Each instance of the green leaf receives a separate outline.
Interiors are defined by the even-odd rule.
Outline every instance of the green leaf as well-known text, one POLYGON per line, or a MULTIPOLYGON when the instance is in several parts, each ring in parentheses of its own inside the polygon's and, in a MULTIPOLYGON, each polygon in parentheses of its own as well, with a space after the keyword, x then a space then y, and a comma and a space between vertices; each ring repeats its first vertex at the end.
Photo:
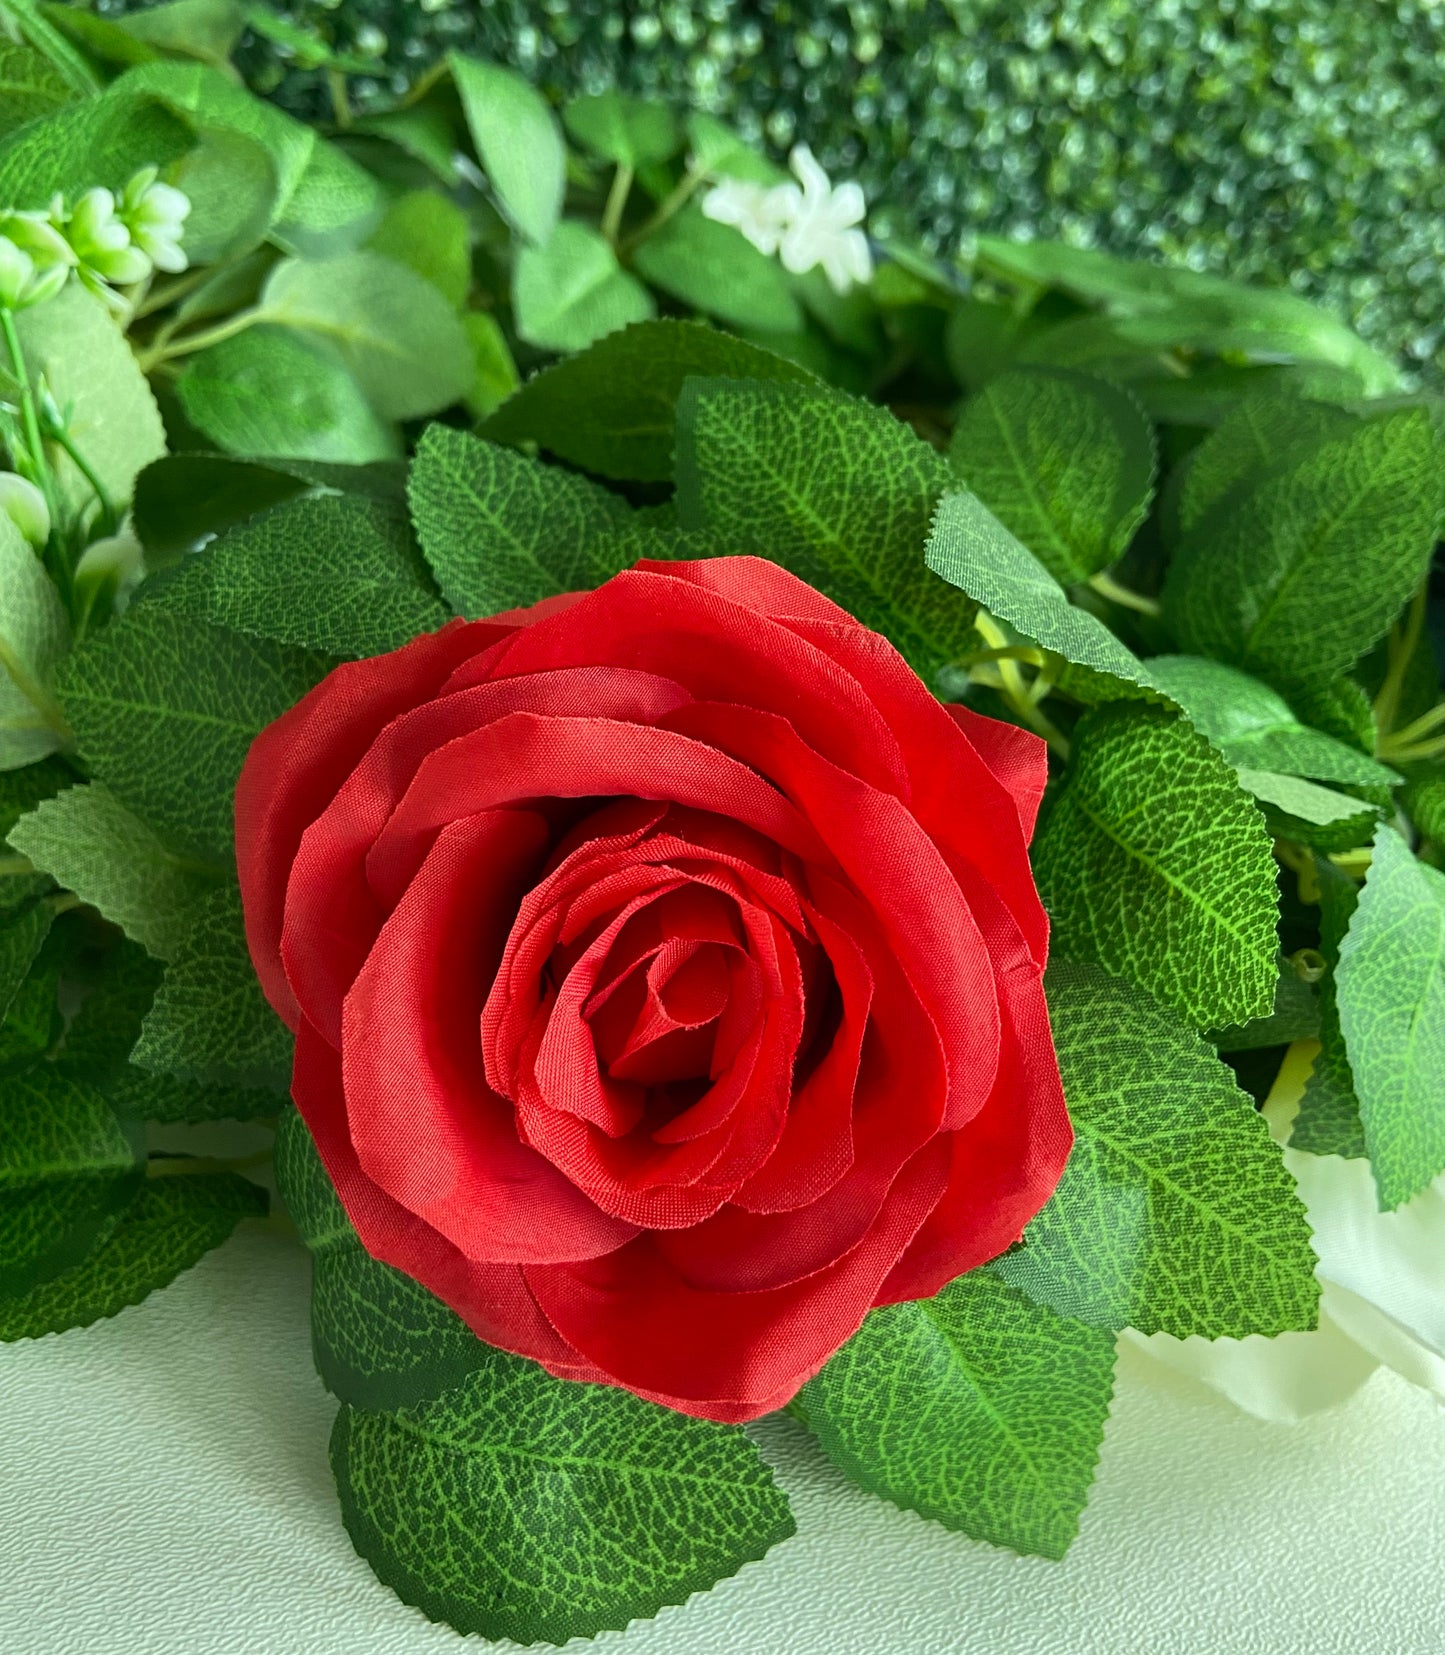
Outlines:
POLYGON ((206 453, 186 453, 166 457, 147 467, 137 478, 133 511, 134 530, 145 548, 149 569, 161 568, 205 540, 307 489, 307 480, 265 463, 206 453))
POLYGON ((72 199, 96 184, 119 191, 138 168, 148 165, 166 166, 185 153, 194 139, 185 124, 155 104, 140 102, 113 89, 15 129, 0 145, 0 200, 8 208, 44 210, 57 190, 72 199))
POLYGON ((67 789, 18 821, 9 840, 16 850, 159 957, 172 956, 189 928, 196 906, 214 885, 215 873, 171 852, 152 829, 99 782, 67 789))
POLYGON ((475 370, 474 382, 465 399, 468 410, 477 421, 485 420, 517 389, 519 382, 518 370, 505 334, 494 315, 488 312, 472 310, 463 313, 461 320, 471 348, 475 370))
POLYGON ((628 1624, 707 1589, 795 1532, 787 1501, 743 1431, 696 1420, 642 1401, 622 1389, 553 1379, 534 1363, 488 1349, 486 1365, 441 1399, 395 1413, 364 1413, 343 1405, 332 1435, 331 1456, 346 1526, 359 1553, 403 1600, 468 1635, 557 1644, 628 1624))
POLYGON ((1281 960, 1272 1009, 1268 1014, 1247 1023, 1231 1025, 1209 1031, 1205 1037, 1218 1052, 1228 1053, 1264 1050, 1319 1036, 1319 999, 1312 984, 1302 978, 1292 961, 1281 960))
POLYGON ((5 136, 28 122, 50 114, 74 101, 75 92, 66 79, 43 54, 27 44, 0 38, 0 136, 5 136))
POLYGON ((64 1045, 55 1062, 70 1077, 87 1081, 108 1092, 114 1079, 124 1068, 164 972, 164 965, 138 944, 122 937, 110 950, 67 1028, 64 1045))
POLYGON ((410 1277, 368 1255, 337 1196, 302 1118, 289 1107, 278 1125, 275 1147, 277 1187, 313 1259, 311 1307, 312 1345, 317 1368, 326 1387, 347 1403, 376 1412, 408 1407, 439 1396, 488 1363, 492 1353, 452 1310, 410 1277))
POLYGON ((239 891, 229 883, 210 894, 197 909, 194 924, 175 954, 143 1024, 133 1059, 141 1068, 207 1084, 286 1090, 291 1073, 292 1036, 265 1000, 246 945, 239 891))
POLYGON ((1367 1152, 1353 1080, 1338 1013, 1337 980, 1340 947, 1357 904, 1358 891, 1354 882, 1324 856, 1315 856, 1315 870, 1320 892, 1321 950, 1328 968, 1319 986, 1320 1024, 1319 1045, 1290 1135, 1291 1147, 1319 1155, 1334 1154, 1349 1158, 1364 1158, 1367 1152))
POLYGON ((1150 657, 1147 670, 1155 685, 1180 706, 1196 729, 1209 738, 1234 766, 1346 784, 1388 786, 1398 781, 1396 773, 1354 748, 1299 721, 1283 698, 1259 680, 1235 668, 1203 657, 1173 655, 1150 657))
MULTIPOLYGON (((16 323, 32 382, 42 374, 56 403, 66 413, 69 436, 116 505, 123 506, 130 498, 138 471, 166 451, 165 434, 155 400, 120 329, 102 302, 73 281, 52 300, 17 313, 16 323)), ((66 455, 54 462, 54 471, 65 498, 72 506, 91 506, 95 499, 90 485, 66 455)))
POLYGON ((1049 1014, 1076 1143, 1054 1195, 1025 1231, 1024 1245, 991 1263, 990 1271, 1054 1311, 1111 1331, 1127 1326, 1177 1337, 1269 1335, 1316 1326, 1319 1289, 1305 1211, 1265 1121, 1206 1042, 1147 995, 1093 967, 1054 966, 1048 982, 1049 1014))
POLYGON ((435 595, 426 567, 412 543, 403 508, 352 494, 308 494, 284 503, 221 537, 203 552, 187 560, 166 585, 158 581, 146 603, 255 636, 317 648, 339 657, 362 658, 395 649, 419 634, 442 626, 450 616, 435 595))
POLYGON ((179 398, 189 422, 221 448, 238 455, 262 454, 359 465, 400 456, 402 444, 393 426, 376 413, 357 382, 325 340, 304 338, 277 327, 256 326, 237 336, 211 346, 191 358, 177 384, 179 398))
POLYGON ((438 290, 416 272, 375 251, 357 250, 322 259, 288 259, 275 266, 263 289, 260 307, 263 319, 326 340, 380 415, 403 420, 435 412, 460 399, 471 386, 470 353, 460 322, 438 290))
POLYGON ((1004 372, 966 403, 950 441, 949 458, 964 483, 1061 583, 1080 582, 1118 560, 1143 520, 1152 496, 1156 455, 1153 428, 1132 396, 1115 384, 1066 370, 1031 367, 1004 372))
POLYGON ((1112 1391, 1114 1336, 1057 1314, 985 1272, 974 1271, 929 1300, 891 1305, 872 1312, 854 1337, 801 1393, 809 1424, 827 1455, 865 1489, 974 1538, 1030 1554, 1061 1558, 1075 1536, 1093 1476, 1112 1391))
POLYGON ((50 880, 41 875, 0 875, 0 1018, 4 1017, 29 974, 50 930, 54 917, 53 905, 42 900, 52 888, 50 880))
POLYGON ((482 434, 503 442, 533 441, 567 461, 605 477, 653 481, 672 480, 677 401, 688 376, 812 382, 813 375, 786 359, 699 322, 659 319, 634 324, 539 372, 511 396, 487 421, 482 434))
POLYGON ((544 244, 521 247, 514 266, 512 292, 515 325, 520 339, 544 349, 561 352, 580 350, 609 333, 652 316, 655 304, 645 288, 621 267, 609 244, 591 227, 571 220, 558 224, 544 244))
POLYGON ((0 1340, 31 1338, 89 1324, 145 1299, 226 1239, 243 1218, 265 1216, 268 1204, 265 1190, 229 1172, 148 1179, 107 1237, 82 1264, 36 1286, 23 1296, 0 1300, 0 1340))
POLYGON ((938 505, 926 546, 926 566, 1022 635, 1101 679, 1094 699, 1153 690, 1150 670, 1093 614, 1071 604, 1062 588, 1037 557, 1014 536, 975 495, 965 490, 947 494, 938 505))
POLYGON ((1344 850, 1366 842, 1385 812, 1377 805, 1291 776, 1241 767, 1236 770, 1240 785, 1264 805, 1267 823, 1276 837, 1290 838, 1328 850, 1344 850))
POLYGON ((751 552, 770 558, 823 591, 866 625, 884 633, 925 678, 973 645, 972 606, 931 578, 920 559, 935 501, 950 480, 946 461, 885 409, 824 386, 697 378, 686 381, 678 405, 677 465, 679 518, 684 528, 704 531, 733 552, 751 552))
POLYGON ((411 191, 393 201, 367 243, 369 248, 409 268, 432 284, 454 310, 462 309, 471 286, 471 263, 468 222, 462 210, 435 189, 411 191))
POLYGON ((320 260, 357 247, 383 213, 388 198, 380 182, 345 151, 317 136, 292 194, 271 230, 271 239, 284 250, 306 258, 320 260))
POLYGON ((60 979, 72 962, 79 943, 76 927, 51 925, 28 971, 0 1019, 0 1070, 31 1067, 36 1061, 47 1057, 63 1038, 65 1026, 59 1003, 60 979))
POLYGON ((68 658, 58 687, 81 753, 94 775, 179 849, 201 853, 228 867, 233 857, 232 794, 253 738, 323 677, 333 663, 329 658, 168 614, 158 606, 138 604, 68 658))
POLYGON ((140 1175, 137 1143, 100 1091, 43 1065, 4 1077, 5 1107, 0 1114, 0 1297, 18 1295, 80 1263, 114 1227, 118 1215, 134 1196, 140 1175))
POLYGON ((648 101, 615 91, 577 98, 565 105, 561 114, 568 133, 581 146, 602 159, 634 168, 669 160, 682 144, 682 130, 677 115, 663 103, 648 101))
POLYGON ((1229 662, 1284 687, 1321 685, 1346 670, 1377 641, 1424 578, 1436 537, 1441 505, 1439 445, 1427 410, 1412 407, 1358 425, 1348 432, 1320 440, 1301 458, 1270 471, 1255 487, 1210 512, 1181 543, 1170 566, 1164 592, 1166 614, 1185 649, 1229 662))
POLYGON ((1052 948, 1056 958, 1096 963, 1132 981, 1203 1028, 1246 1022, 1270 1011, 1276 979, 1276 880, 1270 840, 1261 817, 1220 755, 1187 723, 1160 708, 1120 701, 1087 713, 1079 722, 1066 783, 1034 844, 1034 874, 1052 925, 1052 948))
POLYGON ((70 646, 70 627, 61 599, 37 557, 8 516, 0 512, 0 772, 26 767, 47 756, 66 741, 69 731, 54 693, 55 674, 70 646))
POLYGON ((644 279, 690 307, 736 326, 784 334, 796 333, 804 327, 804 313, 781 264, 752 245, 736 228, 707 219, 695 202, 679 212, 638 245, 633 255, 633 266, 644 279))
POLYGON ((1403 804, 1411 820, 1421 835, 1437 845, 1445 846, 1445 767, 1430 764, 1413 771, 1403 791, 1403 804))
MULTIPOLYGON (((5 840, 16 821, 43 801, 77 780, 76 774, 64 760, 58 757, 49 757, 35 764, 12 770, 0 770, 0 841, 5 840)), ((4 886, 0 883, 0 910, 5 907, 4 886)))
POLYGON ((1341 948, 1336 983, 1338 1014, 1354 1078, 1365 1142, 1371 1160, 1382 1210, 1393 1210, 1425 1188, 1445 1167, 1445 874, 1415 859, 1393 828, 1382 826, 1375 836, 1373 861, 1341 948))
POLYGON ((767 184, 783 182, 788 175, 723 122, 700 111, 692 110, 683 119, 691 157, 691 170, 702 174, 727 176, 767 184))
POLYGON ((259 247, 272 227, 278 210, 280 183, 272 155, 263 143, 244 133, 227 128, 202 128, 189 152, 168 170, 168 181, 184 192, 192 204, 184 226, 183 248, 193 266, 235 260, 259 247))
POLYGON ((501 210, 526 240, 539 245, 547 242, 556 227, 561 211, 565 178, 565 149, 557 121, 545 98, 524 79, 499 66, 453 53, 448 60, 477 153, 501 210))
POLYGON ((227 62, 246 25, 245 8, 236 0, 169 0, 148 10, 127 15, 119 20, 119 26, 134 38, 155 46, 167 53, 176 52, 206 60, 220 66, 227 62))
POLYGON ((257 1087, 227 1084, 203 1084, 191 1078, 155 1073, 128 1063, 110 1077, 104 1088, 108 1097, 125 1116, 150 1122, 195 1124, 226 1120, 250 1120, 274 1116, 278 1107, 276 1092, 257 1087))
POLYGON ((427 560, 448 603, 461 616, 481 618, 561 592, 596 584, 588 554, 598 537, 626 521, 626 505, 586 479, 437 423, 423 434, 411 472, 408 492, 416 531, 427 560))

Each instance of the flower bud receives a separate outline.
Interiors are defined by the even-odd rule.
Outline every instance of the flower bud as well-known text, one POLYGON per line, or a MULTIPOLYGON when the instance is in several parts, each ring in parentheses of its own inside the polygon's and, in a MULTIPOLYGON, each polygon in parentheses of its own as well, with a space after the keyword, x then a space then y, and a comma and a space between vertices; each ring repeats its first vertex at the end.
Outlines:
POLYGON ((0 472, 0 509, 10 520, 34 549, 39 550, 48 542, 51 526, 49 510, 43 494, 35 484, 13 472, 0 472))
POLYGON ((78 598, 90 608, 102 603, 108 595, 118 610, 123 609, 130 593, 144 576, 144 551, 138 540, 131 534, 123 532, 92 543, 81 556, 74 570, 74 587, 78 598))
POLYGON ((133 176, 123 192, 120 216, 129 231, 133 244, 147 255, 158 269, 173 273, 185 270, 188 260, 180 245, 184 222, 191 209, 190 200, 182 191, 156 180, 156 169, 148 166, 133 176))
POLYGON ((34 260, 7 237, 0 235, 0 305, 16 310, 25 303, 34 274, 34 260))

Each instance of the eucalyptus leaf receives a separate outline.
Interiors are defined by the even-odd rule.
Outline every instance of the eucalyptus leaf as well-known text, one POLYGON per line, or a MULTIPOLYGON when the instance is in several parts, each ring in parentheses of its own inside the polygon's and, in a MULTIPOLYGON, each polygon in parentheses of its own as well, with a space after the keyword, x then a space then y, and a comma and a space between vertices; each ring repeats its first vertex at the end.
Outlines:
POLYGON ((557 225, 545 242, 519 250, 513 272, 512 299, 518 336, 532 345, 557 352, 581 350, 611 332, 651 317, 655 309, 651 296, 637 279, 622 269, 613 250, 596 230, 570 219, 557 225))
POLYGON ((694 202, 668 220, 636 247, 632 265, 649 283, 700 312, 740 327, 784 334, 797 333, 804 326, 804 314, 780 263, 756 249, 736 228, 708 219, 694 202))
POLYGON ((411 191, 393 200, 367 242, 368 247, 409 268, 432 284, 454 310, 462 309, 472 283, 468 223, 464 212, 442 193, 429 189, 411 191))
POLYGON ((453 53, 448 60, 478 156, 503 212, 527 241, 538 246, 549 241, 560 217, 565 181, 565 151, 558 123, 544 97, 524 79, 501 66, 453 53))
POLYGON ((635 168, 671 159, 684 140, 678 116, 667 105, 612 90, 578 98, 563 106, 563 123, 572 138, 590 152, 607 161, 635 168))

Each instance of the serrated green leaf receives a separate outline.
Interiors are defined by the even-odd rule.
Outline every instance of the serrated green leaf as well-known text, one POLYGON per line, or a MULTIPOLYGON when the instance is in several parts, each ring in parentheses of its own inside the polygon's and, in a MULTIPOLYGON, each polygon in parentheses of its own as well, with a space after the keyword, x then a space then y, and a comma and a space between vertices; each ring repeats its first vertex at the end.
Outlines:
POLYGON ((948 492, 938 505, 926 543, 926 566, 1022 635, 1101 679, 1097 699, 1154 690, 1149 670, 1095 615, 1071 604, 1060 585, 1032 552, 970 491, 948 492))
POLYGON ((136 170, 147 165, 166 166, 185 153, 194 139, 187 127, 164 109, 112 90, 66 107, 45 118, 14 129, 0 146, 0 199, 7 207, 44 210, 57 190, 72 199, 96 184, 119 191, 136 170))
POLYGON ((134 1064, 125 1064, 107 1080, 104 1090, 120 1112, 135 1119, 166 1124, 195 1124, 226 1120, 254 1120, 274 1115, 279 1104, 275 1091, 246 1085, 211 1084, 170 1074, 153 1073, 134 1064))
POLYGON ((437 288, 414 271, 377 252, 363 249, 321 259, 288 259, 275 266, 261 293, 261 318, 325 340, 381 416, 400 420, 433 413, 461 399, 470 387, 469 350, 461 324, 437 288))
POLYGON ((1301 977, 1291 961, 1282 960, 1276 984, 1273 1005, 1269 1013, 1244 1024, 1236 1024, 1208 1031, 1205 1037, 1218 1052, 1227 1053, 1264 1050, 1287 1045, 1298 1040, 1315 1039, 1319 1032, 1319 1000, 1313 985, 1301 977))
POLYGON ((122 1125, 109 1101, 96 1089, 42 1064, 0 1078, 5 1107, 0 1112, 0 1297, 17 1295, 80 1263, 114 1227, 119 1214, 134 1195, 140 1175, 137 1141, 122 1125))
POLYGON ((1290 838, 1328 850, 1344 850, 1366 842, 1385 812, 1374 804, 1292 776, 1240 767, 1236 772, 1241 786, 1265 806, 1266 821, 1277 836, 1290 838))
POLYGON ((683 134, 677 115, 664 103, 647 101, 614 90, 575 99, 564 106, 561 117, 571 138, 595 155, 615 163, 635 168, 670 159, 681 145, 683 134))
POLYGON ((565 149, 557 121, 545 98, 525 80, 500 66, 453 53, 448 60, 476 151, 502 211, 528 242, 544 244, 556 228, 562 205, 565 180, 565 149))
POLYGON ((1415 859, 1394 829, 1383 825, 1375 835, 1373 860, 1341 947, 1336 983, 1338 1012, 1359 1102, 1361 1122, 1382 1210, 1393 1210, 1426 1187, 1445 1167, 1445 874, 1415 859))
POLYGON ((1368 755, 1375 753, 1378 743, 1378 733, 1370 696, 1355 679, 1341 676, 1326 684, 1302 689, 1294 696, 1294 704, 1307 724, 1368 755))
POLYGON ((1152 496, 1156 453, 1152 427, 1131 394, 1109 381, 1061 369, 1022 367, 1002 373, 966 403, 950 441, 949 458, 962 481, 1062 584, 1082 581, 1118 560, 1143 519, 1152 496))
POLYGON ((340 657, 363 658, 395 649, 419 634, 440 627, 450 618, 412 541, 403 507, 354 495, 333 493, 308 495, 285 502, 220 538, 181 567, 167 586, 157 582, 147 603, 247 634, 319 649, 340 657))
POLYGON ((67 789, 20 820, 12 831, 10 843, 35 865, 161 958, 171 957, 188 931, 196 906, 215 884, 215 872, 169 850, 148 824, 128 809, 99 782, 67 789))
POLYGON ((513 269, 512 300, 518 337, 543 349, 562 352, 581 350, 609 333, 653 316, 655 307, 651 296, 637 279, 622 269, 611 246, 591 227, 570 220, 559 223, 544 243, 520 249, 513 269))
POLYGON ((25 1295, 0 1300, 0 1341, 32 1338, 89 1324, 145 1299, 150 1293, 165 1286, 229 1236, 242 1218, 264 1216, 268 1206, 266 1191, 230 1172, 148 1179, 108 1235, 83 1263, 30 1289, 25 1295))
POLYGON ((1424 577, 1436 537, 1441 508, 1439 444, 1428 411, 1412 407, 1372 420, 1314 444, 1305 455, 1277 468, 1244 494, 1207 514, 1177 548, 1164 588, 1165 612, 1184 648, 1234 664, 1284 688, 1324 684, 1348 668, 1378 640, 1424 577))
POLYGON ((402 443, 394 427, 373 409, 359 385, 327 343, 295 335, 282 328, 259 325, 192 356, 177 383, 177 393, 189 422, 221 448, 238 455, 262 454, 361 465, 400 456, 402 443))
POLYGON ((735 227, 710 220, 695 202, 679 212, 639 244, 633 255, 633 266, 646 281, 694 309, 735 326, 782 334, 798 333, 804 326, 804 313, 781 264, 752 245, 735 227))
POLYGON ((39 119, 75 101, 75 90, 43 54, 27 44, 0 38, 0 136, 5 136, 30 121, 39 119))
POLYGON ((677 401, 688 376, 812 382, 813 376, 791 361, 700 322, 658 319, 634 324, 537 373, 488 419, 482 434, 503 442, 535 441, 552 453, 601 476, 648 481, 672 479, 677 401))
POLYGON ((207 453, 186 453, 167 456, 147 467, 137 478, 132 516, 135 532, 145 549, 148 569, 158 570, 208 538, 308 489, 307 480, 267 463, 207 453))
POLYGON ((367 243, 370 248, 407 267, 432 284, 454 310, 462 309, 472 282, 468 222, 464 213, 449 198, 432 189, 409 191, 391 203, 367 243))
POLYGON ((594 584, 587 552, 597 537, 626 521, 626 505, 586 479, 438 423, 424 433, 409 477, 409 497, 418 539, 443 595, 456 613, 475 619, 536 602, 545 596, 594 584))
POLYGON ((234 856, 232 797, 244 758, 255 736, 318 682, 333 665, 331 658, 172 615, 157 606, 138 604, 67 659, 58 688, 80 752, 95 776, 180 850, 198 853, 228 867, 234 856))
POLYGON ((132 1057, 141 1068, 199 1083, 285 1090, 291 1073, 292 1035, 267 1003, 254 972, 246 942, 239 891, 228 883, 207 896, 197 909, 195 921, 175 953, 144 1022, 132 1057))
MULTIPOLYGON (((32 382, 42 375, 57 405, 66 412, 68 435, 116 505, 128 503, 138 471, 166 451, 165 435, 157 405, 121 330, 103 303, 73 281, 51 300, 17 313, 15 320, 32 382)), ((66 455, 53 461, 56 478, 66 500, 75 507, 94 505, 94 490, 66 455)))
POLYGON ((1052 968, 1047 985, 1051 1024, 1076 1142, 1055 1194, 1025 1231, 1024 1244, 988 1266, 998 1277, 1059 1313, 1110 1330, 1131 1326, 1148 1333, 1239 1337, 1312 1328, 1317 1320, 1319 1289, 1305 1211, 1264 1120, 1205 1041, 1147 995, 1098 969, 1065 965, 1052 968))
POLYGON ((1270 1011, 1276 979, 1276 879, 1270 839, 1260 815, 1220 755, 1190 725, 1163 709, 1121 701, 1088 713, 1079 721, 1067 781, 1034 844, 1034 872, 1052 925, 1052 948, 1056 958, 1096 963, 1143 988, 1202 1028, 1249 1021, 1270 1011))
POLYGON ((1147 669, 1154 683, 1182 708, 1191 723, 1219 747, 1224 756, 1236 767, 1348 784, 1390 786, 1399 780, 1396 773, 1348 744, 1302 723, 1279 694, 1246 672, 1203 657, 1171 655, 1151 657, 1147 669))
POLYGON ((163 975, 164 966, 137 943, 122 937, 108 952, 66 1030, 64 1045, 56 1060, 59 1067, 73 1078, 86 1080, 106 1091, 115 1074, 124 1067, 163 975))
POLYGON ((43 898, 53 888, 50 880, 43 876, 12 873, 0 876, 0 1019, 7 1014, 11 1004, 31 970, 51 928, 55 908, 43 898))
POLYGON ((368 1255, 335 1192, 303 1120, 289 1107, 278 1125, 274 1155, 278 1190, 313 1259, 311 1306, 312 1349, 318 1371, 327 1388, 350 1405, 378 1412, 409 1406, 440 1396, 490 1361, 490 1351, 452 1310, 410 1277, 368 1255))
MULTIPOLYGON (((72 768, 59 756, 51 756, 35 764, 11 770, 0 769, 0 841, 5 840, 17 820, 44 800, 53 796, 63 788, 74 784, 78 777, 72 768)), ((6 906, 4 895, 0 894, 0 908, 6 906)), ((0 893, 5 889, 0 883, 0 893)))
POLYGON ((1364 1158, 1367 1152, 1351 1070, 1338 1015, 1337 986, 1339 951, 1357 903, 1358 889, 1353 881, 1325 857, 1315 856, 1315 870, 1320 892, 1320 947, 1328 967, 1319 987, 1320 1024, 1319 1045, 1290 1135, 1290 1146, 1315 1154, 1333 1154, 1349 1158, 1364 1158))
POLYGON ((43 759, 66 741, 70 732, 54 692, 55 674, 70 646, 71 630, 61 598, 33 551, 8 516, 0 512, 0 771, 17 770, 43 759))
POLYGON ((931 578, 921 559, 933 506, 950 479, 946 460, 885 409, 825 386, 694 377, 686 381, 678 403, 677 500, 681 526, 707 534, 731 552, 751 552, 770 558, 827 594, 866 625, 884 633, 926 679, 973 644, 972 605, 931 578))
POLYGON ((1058 1314, 984 1272, 974 1271, 954 1282, 933 1299, 892 1305, 871 1312, 860 1331, 801 1392, 807 1420, 827 1455, 864 1488, 971 1537, 1026 1553, 1061 1558, 1075 1536, 1091 1482, 1113 1386, 1114 1336, 1058 1314))
POLYGON ((687 1418, 612 1387, 555 1380, 533 1363, 490 1349, 485 1366, 441 1399, 395 1413, 364 1413, 343 1405, 332 1436, 331 1455, 346 1526, 358 1551, 403 1600, 466 1634, 552 1644, 625 1625, 708 1588, 795 1531, 786 1500, 742 1430, 687 1418))
POLYGON ((58 1001, 60 978, 72 949, 71 937, 52 925, 26 976, 13 995, 0 1023, 0 1070, 26 1068, 48 1055, 63 1035, 64 1023, 58 1001))
POLYGON ((1405 810, 1422 836, 1439 845, 1445 845, 1445 766, 1434 764, 1413 770, 1403 791, 1402 800, 1405 810))

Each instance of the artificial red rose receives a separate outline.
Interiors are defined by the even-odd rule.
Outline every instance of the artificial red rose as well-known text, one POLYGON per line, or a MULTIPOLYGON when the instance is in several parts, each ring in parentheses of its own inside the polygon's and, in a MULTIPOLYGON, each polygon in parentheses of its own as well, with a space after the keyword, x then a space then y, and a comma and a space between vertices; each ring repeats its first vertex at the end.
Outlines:
POLYGON ((708 1420, 741 1422, 783 1405, 878 1305, 928 1296, 1013 1243, 1055 1186, 1072 1142, 1040 982, 1048 932, 1025 849, 1045 779, 1044 745, 1027 732, 937 702, 886 640, 765 559, 640 564, 599 588, 477 623, 455 622, 386 656, 341 666, 254 742, 237 791, 238 857, 250 949, 267 996, 297 1035, 293 1095, 365 1247, 441 1296, 483 1339, 569 1378, 606 1382, 708 1420))

